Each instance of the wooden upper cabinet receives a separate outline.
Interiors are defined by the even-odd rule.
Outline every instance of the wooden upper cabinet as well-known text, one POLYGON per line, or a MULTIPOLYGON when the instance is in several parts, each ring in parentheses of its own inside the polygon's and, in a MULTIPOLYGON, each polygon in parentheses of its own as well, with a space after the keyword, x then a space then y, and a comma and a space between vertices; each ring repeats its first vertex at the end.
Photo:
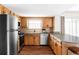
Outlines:
POLYGON ((10 9, 7 8, 2 5, 0 5, 0 14, 10 14, 11 13, 10 9))
POLYGON ((26 28, 27 26, 27 19, 25 18, 21 18, 21 28, 26 28))
POLYGON ((43 28, 53 27, 53 17, 47 17, 43 19, 43 28))
POLYGON ((3 14, 3 10, 4 8, 0 3, 0 14, 3 14))
POLYGON ((11 14, 11 13, 10 9, 9 9, 5 7, 4 6, 4 10, 3 8, 4 12, 3 10, 4 14, 11 14))
POLYGON ((54 42, 54 49, 53 49, 55 54, 57 55, 57 44, 55 39, 54 42))

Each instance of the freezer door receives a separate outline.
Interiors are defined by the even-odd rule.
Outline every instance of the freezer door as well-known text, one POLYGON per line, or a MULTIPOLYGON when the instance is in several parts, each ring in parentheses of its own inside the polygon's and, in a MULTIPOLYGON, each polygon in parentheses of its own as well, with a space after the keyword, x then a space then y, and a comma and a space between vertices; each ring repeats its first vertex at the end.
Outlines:
POLYGON ((9 39, 8 37, 9 41, 8 39, 9 45, 9 54, 12 55, 17 55, 17 48, 18 36, 18 31, 13 31, 15 32, 8 32, 8 35, 9 39))
POLYGON ((8 15, 7 16, 7 29, 8 31, 12 29, 17 30, 18 28, 18 18, 14 16, 8 15))

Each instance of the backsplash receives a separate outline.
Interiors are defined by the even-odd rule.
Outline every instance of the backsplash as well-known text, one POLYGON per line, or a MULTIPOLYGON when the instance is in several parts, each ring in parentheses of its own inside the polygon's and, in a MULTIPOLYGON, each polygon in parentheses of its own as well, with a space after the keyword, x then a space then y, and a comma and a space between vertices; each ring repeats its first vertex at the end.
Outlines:
POLYGON ((28 33, 41 33, 42 31, 42 29, 31 29, 21 28, 21 32, 28 33))
POLYGON ((27 28, 26 33, 41 33, 43 31, 40 29, 34 29, 36 30, 32 29, 28 29, 27 28))
MULTIPOLYGON (((42 29, 33 29, 21 28, 20 31, 26 33, 39 33, 43 32, 42 29)), ((53 32, 53 29, 49 28, 44 28, 45 30, 45 32, 53 32)))

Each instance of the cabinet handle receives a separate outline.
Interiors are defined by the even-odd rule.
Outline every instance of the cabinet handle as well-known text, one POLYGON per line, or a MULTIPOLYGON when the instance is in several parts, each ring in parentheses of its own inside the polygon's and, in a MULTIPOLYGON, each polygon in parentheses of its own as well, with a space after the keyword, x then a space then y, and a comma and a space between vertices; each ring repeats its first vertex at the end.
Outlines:
POLYGON ((57 43, 55 43, 55 46, 57 46, 57 43))

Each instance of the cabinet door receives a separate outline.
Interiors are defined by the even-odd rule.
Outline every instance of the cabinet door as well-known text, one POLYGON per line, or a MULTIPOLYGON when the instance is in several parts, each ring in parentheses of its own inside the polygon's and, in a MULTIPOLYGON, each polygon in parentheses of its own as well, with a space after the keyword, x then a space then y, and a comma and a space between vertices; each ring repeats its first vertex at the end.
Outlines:
POLYGON ((34 38, 34 45, 40 45, 40 39, 39 35, 35 35, 34 38))
POLYGON ((53 51, 54 48, 54 37, 51 37, 51 47, 53 51))
POLYGON ((24 38, 24 45, 40 45, 40 39, 39 35, 35 35, 29 34, 31 35, 25 35, 24 38))
POLYGON ((61 55, 62 54, 61 50, 62 48, 61 47, 61 43, 59 42, 57 42, 57 55, 61 55))
POLYGON ((28 45, 34 45, 34 35, 29 35, 29 40, 28 45))
POLYGON ((26 28, 27 27, 26 23, 27 24, 26 18, 21 18, 21 26, 22 28, 26 28))
POLYGON ((54 43, 52 38, 51 40, 50 38, 49 45, 53 51, 54 43))
POLYGON ((61 51, 62 47, 61 49, 61 43, 56 40, 54 40, 54 53, 57 55, 61 55, 62 53, 62 49, 61 51))
POLYGON ((54 41, 54 53, 57 54, 57 44, 55 40, 54 41))
POLYGON ((45 18, 43 21, 43 26, 44 28, 51 27, 53 26, 52 21, 53 23, 52 18, 45 18))
POLYGON ((28 45, 28 35, 24 35, 24 45, 28 45))

